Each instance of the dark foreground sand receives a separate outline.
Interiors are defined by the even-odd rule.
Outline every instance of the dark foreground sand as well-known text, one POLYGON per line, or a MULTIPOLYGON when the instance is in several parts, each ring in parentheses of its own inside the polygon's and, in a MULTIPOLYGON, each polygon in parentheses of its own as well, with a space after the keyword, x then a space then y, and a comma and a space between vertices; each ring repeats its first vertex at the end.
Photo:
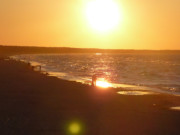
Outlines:
POLYGON ((120 95, 116 94, 116 89, 96 89, 89 86, 58 79, 54 77, 49 77, 39 72, 32 71, 27 64, 10 60, 6 61, 0 58, 0 135, 66 135, 66 134, 70 135, 67 130, 68 124, 74 121, 82 125, 83 132, 80 134, 71 134, 74 135, 150 135, 176 135, 180 134, 180 111, 174 111, 169 109, 169 107, 176 106, 180 106, 180 97, 176 96, 161 94, 157 95, 135 96, 120 95))

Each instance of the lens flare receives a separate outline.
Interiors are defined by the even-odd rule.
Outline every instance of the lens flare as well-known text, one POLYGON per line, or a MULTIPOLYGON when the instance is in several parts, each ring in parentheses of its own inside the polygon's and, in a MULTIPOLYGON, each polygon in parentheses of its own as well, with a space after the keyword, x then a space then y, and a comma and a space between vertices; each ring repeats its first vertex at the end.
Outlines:
POLYGON ((75 123, 71 123, 69 126, 69 131, 72 135, 76 135, 80 132, 81 128, 79 124, 80 123, 73 122, 75 123))

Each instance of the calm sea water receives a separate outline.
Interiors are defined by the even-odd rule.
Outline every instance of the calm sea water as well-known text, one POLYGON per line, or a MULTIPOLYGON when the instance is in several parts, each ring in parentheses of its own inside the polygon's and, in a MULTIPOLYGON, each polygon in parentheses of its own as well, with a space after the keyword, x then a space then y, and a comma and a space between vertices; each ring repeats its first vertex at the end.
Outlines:
POLYGON ((52 54, 26 55, 22 55, 14 56, 13 58, 30 62, 34 64, 38 63, 42 65, 42 69, 50 73, 51 74, 63 79, 77 81, 85 83, 90 83, 92 75, 96 74, 99 78, 103 78, 109 82, 113 84, 114 87, 118 87, 116 86, 127 88, 125 87, 131 88, 130 87, 138 89, 147 89, 147 88, 166 92, 170 92, 176 94, 180 92, 180 54, 105 54, 97 53, 95 54, 52 54))

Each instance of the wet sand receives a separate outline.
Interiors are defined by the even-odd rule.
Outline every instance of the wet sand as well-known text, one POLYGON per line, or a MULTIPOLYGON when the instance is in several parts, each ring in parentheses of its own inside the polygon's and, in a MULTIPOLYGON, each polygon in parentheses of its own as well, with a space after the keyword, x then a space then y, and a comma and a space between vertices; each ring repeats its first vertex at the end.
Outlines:
POLYGON ((117 89, 110 88, 106 89, 100 88, 94 88, 90 86, 74 82, 67 81, 48 76, 37 71, 33 71, 28 64, 11 60, 5 60, 1 57, 0 62, 0 134, 4 135, 71 135, 67 129, 69 123, 76 121, 76 123, 80 123, 80 131, 84 131, 81 133, 72 133, 72 135, 134 135, 173 135, 180 134, 179 126, 180 124, 180 111, 171 109, 169 107, 180 106, 180 97, 166 94, 135 95, 121 95, 117 94, 117 89))

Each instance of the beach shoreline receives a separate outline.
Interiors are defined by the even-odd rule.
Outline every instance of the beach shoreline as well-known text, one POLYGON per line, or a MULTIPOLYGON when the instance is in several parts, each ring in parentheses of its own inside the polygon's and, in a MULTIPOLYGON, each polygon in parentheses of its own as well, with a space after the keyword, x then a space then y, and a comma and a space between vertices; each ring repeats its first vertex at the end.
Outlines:
POLYGON ((0 74, 1 106, 0 113, 1 119, 0 130, 1 134, 41 134, 46 135, 66 134, 65 124, 72 120, 81 121, 84 126, 84 134, 89 135, 98 135, 102 134, 104 135, 135 134, 150 134, 148 135, 157 134, 161 135, 168 134, 179 134, 180 115, 180 111, 176 110, 171 110, 170 107, 180 106, 180 97, 166 94, 157 94, 139 96, 131 95, 117 95, 117 89, 111 88, 104 89, 102 88, 94 88, 90 86, 75 82, 59 79, 55 77, 48 76, 37 71, 33 71, 28 64, 21 62, 8 59, 4 60, 5 57, 0 59, 0 74))
MULTIPOLYGON (((135 75, 131 75, 135 72, 128 71, 130 72, 128 74, 126 70, 127 67, 124 69, 125 73, 123 72, 117 73, 117 74, 110 71, 116 70, 116 72, 118 72, 118 68, 122 68, 123 67, 119 67, 115 69, 107 69, 109 70, 107 74, 111 74, 111 76, 106 75, 106 72, 105 70, 100 71, 101 73, 100 75, 98 69, 94 68, 98 66, 101 66, 96 63, 88 62, 90 63, 84 63, 84 65, 79 63, 70 65, 65 63, 73 63, 75 62, 71 60, 68 62, 64 61, 64 56, 68 59, 73 59, 71 55, 75 56, 79 56, 78 54, 44 54, 30 55, 16 55, 9 57, 15 60, 20 61, 27 63, 36 70, 38 70, 49 76, 53 76, 64 80, 80 82, 80 83, 85 84, 91 85, 92 71, 90 73, 87 73, 87 69, 93 69, 98 70, 92 73, 97 75, 97 82, 101 81, 99 85, 102 85, 102 82, 105 82, 108 87, 118 88, 122 90, 117 94, 136 95, 153 94, 162 93, 176 95, 180 95, 179 87, 180 89, 179 83, 177 79, 168 79, 173 77, 174 75, 174 78, 178 78, 178 74, 177 70, 172 76, 169 76, 165 75, 163 78, 162 74, 166 74, 167 73, 165 72, 156 73, 157 71, 156 70, 152 72, 148 71, 152 68, 146 69, 141 68, 143 67, 136 67, 138 65, 134 65, 136 68, 140 68, 138 69, 144 71, 136 71, 139 73, 135 75), (88 64, 92 65, 96 66, 95 67, 91 66, 83 66, 88 64), (53 57, 53 59, 52 60, 48 59, 50 58, 53 57), (44 62, 46 61, 51 61, 48 63, 44 62), (59 58, 62 55, 63 59, 59 58), (160 78, 156 77, 158 76, 162 76, 160 78), (146 81, 142 80, 143 77, 146 81), (60 63, 64 63, 61 66, 60 63), (119 76, 119 80, 117 77, 115 76, 119 76), (137 81, 132 81, 134 80, 139 80, 137 81), (55 60, 54 62, 53 60, 54 58, 55 60), (177 75, 174 74, 177 73, 177 75), (65 70, 68 69, 70 70, 65 70), (75 70, 78 69, 80 70, 75 70), (70 73, 68 72, 71 71, 70 73)), ((92 56, 90 58, 85 55, 87 59, 91 60, 92 56)), ((107 64, 102 67, 108 67, 108 62, 107 64)), ((79 57, 78 59, 84 59, 82 58, 84 57, 79 57)), ((148 63, 146 66, 150 64, 152 63, 148 63)), ((169 68, 165 69, 169 71, 169 68)), ((85 62, 82 60, 82 62, 81 63, 85 62)), ((125 62, 126 63, 125 65, 129 63, 125 62)), ((121 61, 123 61, 122 58, 121 61)))

